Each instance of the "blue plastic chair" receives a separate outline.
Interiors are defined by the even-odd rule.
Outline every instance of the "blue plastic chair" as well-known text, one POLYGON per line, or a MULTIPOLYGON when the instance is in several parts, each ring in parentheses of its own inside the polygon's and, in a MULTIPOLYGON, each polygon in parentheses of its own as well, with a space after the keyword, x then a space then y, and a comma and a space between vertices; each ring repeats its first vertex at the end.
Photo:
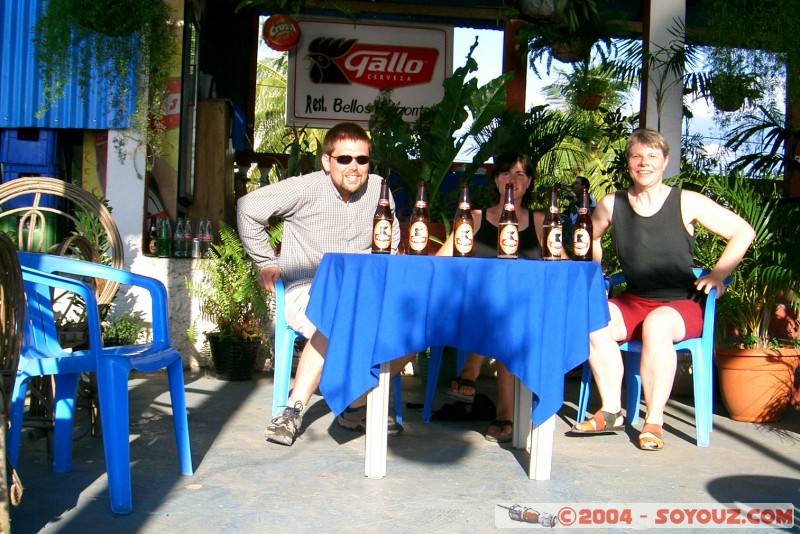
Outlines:
MULTIPOLYGON (((703 330, 700 338, 686 339, 674 345, 676 352, 691 352, 692 360, 693 382, 695 409, 696 441, 698 447, 708 447, 713 426, 713 358, 716 300, 716 290, 712 289, 707 296, 705 304, 703 330)), ((625 353, 626 413, 629 425, 638 424, 641 397, 640 361, 642 346, 641 340, 632 340, 620 345, 620 349, 625 353)), ((582 420, 589 415, 587 411, 590 396, 591 384, 593 377, 588 360, 583 366, 578 409, 578 420, 582 420)), ((626 282, 622 274, 612 276, 610 280, 612 286, 626 282)), ((708 272, 695 267, 694 272, 697 278, 708 272)), ((730 278, 725 281, 726 286, 731 282, 730 278)))
MULTIPOLYGON (((285 289, 283 280, 279 279, 275 285, 275 328, 274 351, 274 377, 272 411, 272 417, 277 417, 286 405, 288 400, 295 341, 302 335, 287 326, 285 314, 285 289)), ((402 424, 403 420, 402 413, 402 394, 401 377, 399 373, 393 379, 395 407, 395 419, 398 424, 402 424)))
POLYGON ((55 378, 54 472, 68 472, 71 468, 72 436, 76 394, 81 372, 96 372, 111 510, 118 515, 132 512, 129 433, 128 378, 130 371, 151 372, 166 368, 172 406, 174 428, 181 474, 193 475, 185 398, 182 358, 170 341, 166 288, 160 281, 100 264, 51 255, 19 252, 18 256, 22 268, 26 299, 26 315, 23 346, 11 400, 11 424, 8 441, 8 454, 12 465, 17 466, 18 461, 27 382, 34 376, 51 375, 55 378), (140 287, 149 292, 152 308, 152 343, 106 348, 102 347, 100 320, 94 292, 85 282, 66 276, 88 277, 113 281, 123 285, 140 287), (57 288, 75 293, 84 300, 87 314, 89 348, 70 352, 64 351, 58 342, 51 297, 51 288, 57 288))
MULTIPOLYGON (((428 373, 425 394, 422 421, 426 424, 430 422, 434 397, 437 386, 443 353, 443 347, 438 346, 436 347, 430 347, 428 373)), ((456 371, 460 372, 469 356, 469 351, 459 349, 457 352, 456 362, 456 371)))

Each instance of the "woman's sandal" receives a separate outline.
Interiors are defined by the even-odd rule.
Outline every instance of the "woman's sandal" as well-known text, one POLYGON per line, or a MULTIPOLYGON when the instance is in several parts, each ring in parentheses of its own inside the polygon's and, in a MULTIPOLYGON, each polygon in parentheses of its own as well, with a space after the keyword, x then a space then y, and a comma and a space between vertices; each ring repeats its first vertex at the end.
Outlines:
POLYGON ((493 435, 489 433, 488 428, 484 438, 488 441, 498 443, 506 443, 512 440, 513 434, 513 421, 509 420, 494 420, 489 426, 490 430, 493 427, 497 427, 501 433, 505 427, 511 427, 511 431, 507 435, 503 434, 493 435))
POLYGON ((453 384, 457 386, 454 390, 451 384, 451 388, 447 392, 447 397, 459 401, 469 404, 474 403, 476 388, 476 382, 472 380, 461 378, 460 376, 456 376, 453 380, 453 384), (473 389, 473 393, 469 395, 461 393, 461 387, 468 387, 473 389))
POLYGON ((643 427, 638 439, 640 449, 645 450, 659 450, 663 449, 664 445, 663 430, 661 425, 653 424, 645 424, 643 427))
POLYGON ((590 420, 577 423, 570 429, 574 433, 589 434, 612 433, 624 431, 624 418, 621 410, 616 413, 601 411, 596 412, 590 420))

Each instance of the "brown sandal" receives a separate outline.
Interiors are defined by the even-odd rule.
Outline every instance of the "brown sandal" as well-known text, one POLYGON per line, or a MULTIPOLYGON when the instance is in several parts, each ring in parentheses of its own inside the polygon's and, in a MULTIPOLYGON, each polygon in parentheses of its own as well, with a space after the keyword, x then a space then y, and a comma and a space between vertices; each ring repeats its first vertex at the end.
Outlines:
POLYGON ((653 424, 645 424, 643 427, 638 439, 640 449, 645 450, 661 450, 664 446, 663 430, 661 425, 653 424))
POLYGON ((577 423, 570 429, 574 433, 589 434, 614 433, 624 431, 624 418, 621 410, 616 413, 601 411, 596 412, 590 420, 577 423))
POLYGON ((488 428, 485 436, 486 441, 500 443, 506 443, 512 440, 513 434, 513 421, 509 420, 495 420, 489 425, 489 429, 494 427, 499 429, 499 433, 495 435, 490 434, 488 428), (507 435, 501 433, 505 427, 511 427, 511 431, 507 435))

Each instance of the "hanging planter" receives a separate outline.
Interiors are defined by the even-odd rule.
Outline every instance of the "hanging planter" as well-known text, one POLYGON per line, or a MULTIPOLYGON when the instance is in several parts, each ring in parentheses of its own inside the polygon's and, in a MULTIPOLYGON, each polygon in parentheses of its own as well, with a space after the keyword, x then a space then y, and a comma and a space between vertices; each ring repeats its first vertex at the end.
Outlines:
POLYGON ((709 90, 712 101, 717 110, 725 112, 733 112, 742 108, 747 100, 753 100, 759 98, 762 94, 757 85, 757 80, 755 76, 740 73, 728 72, 720 72, 713 75, 709 84, 709 90))
POLYGON ((593 43, 582 39, 578 38, 564 41, 555 41, 550 46, 551 54, 553 58, 565 63, 575 63, 589 60, 593 43))
POLYGON ((520 0, 519 5, 520 14, 524 17, 532 20, 556 22, 561 21, 565 9, 567 5, 567 0, 520 0))
POLYGON ((722 400, 732 419, 743 422, 766 423, 779 420, 790 404, 793 392, 794 373, 800 362, 800 349, 735 349, 717 348, 714 359, 719 372, 719 381, 722 400))
POLYGON ((580 108, 586 111, 592 111, 597 110, 600 106, 604 98, 602 94, 589 92, 580 92, 576 95, 578 102, 580 108))

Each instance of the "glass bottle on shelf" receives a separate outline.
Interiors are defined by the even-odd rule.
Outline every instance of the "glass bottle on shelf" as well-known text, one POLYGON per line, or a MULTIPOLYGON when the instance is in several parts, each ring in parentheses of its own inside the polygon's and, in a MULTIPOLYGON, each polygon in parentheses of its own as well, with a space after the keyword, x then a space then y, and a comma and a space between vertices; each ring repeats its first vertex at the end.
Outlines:
POLYGON ((181 243, 182 251, 182 257, 186 258, 191 257, 191 245, 193 236, 191 219, 187 216, 184 222, 184 231, 182 235, 181 243))
POLYGON ((158 238, 159 236, 157 224, 157 219, 153 218, 151 221, 151 224, 148 236, 146 242, 145 255, 153 257, 158 257, 158 238))
POLYGON ((209 258, 210 254, 210 249, 212 241, 212 227, 210 219, 205 219, 205 222, 201 222, 201 229, 197 230, 200 234, 201 246, 201 258, 209 258))
POLYGON ((183 250, 182 245, 184 229, 184 221, 182 217, 179 217, 173 234, 172 245, 172 255, 177 258, 182 257, 183 255, 183 250))
POLYGON ((168 216, 166 216, 161 218, 161 227, 159 233, 158 244, 157 249, 158 257, 165 258, 170 257, 171 255, 172 236, 170 220, 168 216))

